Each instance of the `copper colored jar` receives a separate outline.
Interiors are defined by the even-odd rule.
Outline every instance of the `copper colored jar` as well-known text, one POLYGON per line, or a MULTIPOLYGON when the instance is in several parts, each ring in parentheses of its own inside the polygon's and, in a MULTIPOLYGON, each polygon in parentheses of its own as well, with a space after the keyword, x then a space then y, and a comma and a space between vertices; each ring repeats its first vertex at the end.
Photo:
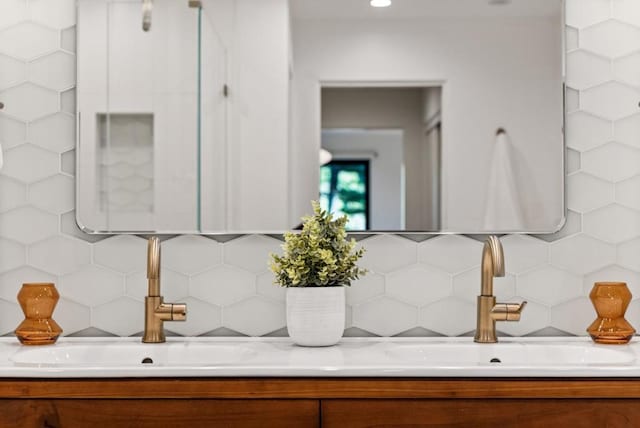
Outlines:
POLYGON ((607 344, 624 344, 628 343, 635 333, 635 329, 628 323, 624 317, 625 312, 631 300, 632 296, 625 282, 596 282, 589 295, 598 315, 597 319, 588 327, 587 331, 596 343, 607 344))
POLYGON ((51 318, 55 307, 59 299, 59 295, 53 283, 25 283, 19 292, 17 298, 25 315, 24 321, 19 325, 15 331, 16 335, 22 344, 29 345, 43 345, 55 343, 62 331, 61 327, 51 318))

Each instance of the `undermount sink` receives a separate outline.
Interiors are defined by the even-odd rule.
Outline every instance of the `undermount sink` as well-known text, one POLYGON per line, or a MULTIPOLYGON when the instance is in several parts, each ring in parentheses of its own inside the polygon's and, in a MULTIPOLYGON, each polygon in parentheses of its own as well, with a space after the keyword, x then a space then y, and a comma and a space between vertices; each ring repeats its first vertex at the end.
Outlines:
POLYGON ((501 365, 522 366, 549 366, 613 364, 627 364, 633 362, 637 357, 634 353, 625 348, 605 348, 589 344, 525 343, 508 343, 486 344, 464 343, 446 343, 438 344, 397 344, 385 350, 386 355, 394 359, 414 363, 443 366, 501 365))
POLYGON ((194 342, 172 342, 149 345, 136 342, 128 343, 101 343, 83 344, 79 343, 61 344, 52 347, 22 348, 11 356, 10 360, 17 364, 21 364, 53 366, 80 366, 84 365, 103 366, 129 366, 138 365, 179 367, 184 366, 196 366, 223 365, 241 362, 258 354, 255 350, 239 344, 216 344, 214 348, 210 344, 194 342))

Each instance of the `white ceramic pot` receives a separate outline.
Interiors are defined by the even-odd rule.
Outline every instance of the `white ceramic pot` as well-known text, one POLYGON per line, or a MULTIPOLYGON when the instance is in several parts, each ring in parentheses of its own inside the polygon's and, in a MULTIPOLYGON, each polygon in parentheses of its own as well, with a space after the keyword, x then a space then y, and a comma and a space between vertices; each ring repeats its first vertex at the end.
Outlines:
POLYGON ((343 286, 337 287, 289 287, 286 292, 287 328, 289 335, 296 344, 303 346, 330 346, 338 343, 344 331, 345 325, 345 291, 343 286))

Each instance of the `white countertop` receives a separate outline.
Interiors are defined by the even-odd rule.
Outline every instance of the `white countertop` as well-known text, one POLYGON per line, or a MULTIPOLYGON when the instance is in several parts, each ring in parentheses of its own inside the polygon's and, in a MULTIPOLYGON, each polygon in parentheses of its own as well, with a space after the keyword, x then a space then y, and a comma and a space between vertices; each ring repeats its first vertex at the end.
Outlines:
POLYGON ((545 338, 502 338, 499 344, 475 344, 472 338, 344 338, 335 347, 311 348, 296 346, 287 338, 190 338, 169 338, 165 344, 142 344, 139 338, 61 338, 55 345, 39 346, 22 346, 15 338, 0 338, 0 376, 27 378, 182 377, 633 377, 640 376, 640 342, 623 345, 596 345, 588 338, 561 337, 545 338), (152 363, 142 364, 145 357, 152 358, 152 363), (501 362, 489 362, 496 357, 501 362))

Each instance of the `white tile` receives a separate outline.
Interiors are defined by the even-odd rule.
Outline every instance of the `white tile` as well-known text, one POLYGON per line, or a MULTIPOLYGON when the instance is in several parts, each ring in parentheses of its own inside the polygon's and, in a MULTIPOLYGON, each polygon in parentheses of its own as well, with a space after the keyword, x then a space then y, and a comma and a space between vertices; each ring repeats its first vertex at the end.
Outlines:
POLYGON ((0 300, 0 336, 14 331, 23 320, 24 320, 24 316, 22 312, 17 303, 0 300))
POLYGON ((80 269, 90 263, 90 245, 83 241, 62 236, 58 236, 32 245, 28 248, 28 260, 31 265, 42 270, 59 275, 67 274, 80 269))
POLYGON ((27 198, 26 185, 23 184, 11 178, 0 176, 0 212, 5 212, 23 205, 26 203, 27 198))
POLYGON ((610 16, 610 2, 607 0, 567 0, 566 5, 566 24, 573 27, 580 29, 608 19, 610 16))
POLYGON ((514 273, 518 274, 547 263, 548 259, 548 243, 525 235, 510 235, 500 239, 503 247, 505 267, 506 272, 514 273))
POLYGON ((601 55, 613 58, 621 57, 639 49, 640 49, 640 28, 635 27, 625 23, 613 20, 609 20, 595 25, 585 29, 580 32, 580 47, 601 55))
POLYGON ((0 114, 0 142, 4 150, 14 147, 26 141, 26 123, 7 117, 6 115, 0 114))
POLYGON ((256 276, 246 271, 233 267, 223 265, 201 273, 191 278, 190 287, 189 286, 190 295, 210 303, 221 306, 226 306, 239 301, 256 294, 257 290, 256 285, 256 276))
POLYGON ((567 271, 550 266, 546 266, 539 269, 520 275, 517 280, 517 294, 526 300, 530 300, 550 307, 583 295, 583 283, 581 277, 567 271))
POLYGON ((58 0, 54 1, 48 0, 30 0, 30 15, 32 20, 52 28, 61 29, 69 27, 75 24, 76 18, 76 0, 58 0))
POLYGON ((634 53, 634 54, 614 60, 613 65, 613 74, 617 80, 621 81, 634 86, 639 87, 640 85, 640 53, 634 53))
POLYGON ((615 138, 616 141, 638 148, 640 148, 640 113, 639 113, 620 120, 615 122, 614 126, 615 138))
POLYGON ((0 97, 5 105, 3 111, 7 114, 21 120, 31 121, 41 117, 49 115, 57 111, 59 102, 57 93, 51 90, 34 85, 30 83, 24 83, 0 92, 0 97))
POLYGON ((416 243, 400 237, 385 234, 366 239, 359 243, 366 250, 359 264, 360 266, 373 272, 384 273, 392 271, 416 263, 416 243))
POLYGON ((269 237, 258 235, 246 235, 248 236, 233 240, 225 244, 223 248, 223 260, 225 264, 233 265, 251 272, 258 273, 268 270, 271 253, 282 254, 281 246, 282 242, 269 237))
POLYGON ((569 87, 580 90, 595 86, 611 79, 611 65, 610 60, 587 51, 581 50, 577 50, 567 54, 566 59, 566 82, 569 87))
POLYGON ((216 329, 222 326, 222 310, 217 306, 206 303, 194 298, 189 297, 178 302, 171 301, 175 303, 185 303, 187 306, 187 317, 185 321, 173 322, 168 322, 164 324, 164 328, 171 331, 184 336, 197 336, 216 329))
POLYGON ((571 88, 566 88, 565 93, 565 107, 567 113, 576 111, 580 108, 579 103, 579 91, 571 88))
MULTIPOLYGON (((519 321, 511 322, 498 322, 496 325, 496 331, 504 333, 513 336, 523 336, 534 332, 549 326, 550 322, 550 309, 542 305, 532 302, 528 302, 521 314, 521 318, 519 321)), ((522 298, 516 297, 513 301, 518 302, 522 301, 522 298)))
POLYGON ((640 27, 640 6, 639 8, 637 0, 616 0, 612 2, 612 16, 617 19, 624 22, 640 27))
POLYGON ((17 208, 0 215, 0 235, 25 244, 29 244, 56 235, 58 231, 58 218, 54 215, 50 214, 29 206, 17 208))
MULTIPOLYGON (((477 300, 477 296, 481 293, 481 275, 480 268, 476 268, 454 276, 453 283, 454 296, 475 304, 477 300)), ((511 297, 515 295, 515 278, 512 274, 507 274, 503 277, 493 277, 493 291, 495 296, 501 300, 511 297)))
POLYGON ((96 307, 92 309, 91 318, 91 326, 119 336, 129 336, 135 334, 144 330, 144 304, 126 297, 122 297, 113 301, 96 307))
POLYGON ((58 48, 59 42, 59 36, 57 32, 53 30, 31 22, 23 22, 0 31, 0 52, 18 59, 25 60, 29 60, 47 53, 53 52, 58 48))
POLYGON ((636 176, 631 179, 619 182, 615 185, 616 197, 616 201, 620 204, 634 209, 640 211, 640 176, 636 176))
POLYGON ((579 33, 578 29, 570 27, 571 26, 566 26, 565 33, 565 43, 566 51, 569 52, 579 48, 579 33))
MULTIPOLYGON (((581 107, 585 110, 602 118, 612 120, 618 120, 638 112, 638 99, 640 99, 640 91, 630 86, 616 82, 609 82, 581 92, 581 107)), ((638 36, 640 40, 640 32, 638 36)))
POLYGON ((580 274, 585 274, 596 271, 615 262, 616 254, 615 246, 581 234, 566 238, 551 244, 550 253, 550 259, 552 264, 558 267, 566 269, 573 273, 580 274))
POLYGON ((596 282, 626 282, 628 287, 634 298, 640 297, 640 273, 629 270, 616 265, 611 265, 584 277, 583 286, 583 294, 588 296, 596 282))
POLYGON ((5 159, 5 163, 2 170, 3 174, 23 182, 28 183, 34 182, 53 175, 57 173, 59 169, 59 157, 53 153, 29 144, 24 144, 6 151, 4 155, 5 159))
POLYGON ((58 278, 54 275, 38 270, 28 266, 24 266, 0 275, 0 298, 9 301, 16 301, 18 293, 23 283, 51 282, 56 283, 58 278))
POLYGON ((76 27, 71 27, 61 31, 61 48, 69 52, 76 52, 76 27))
POLYGON ((260 336, 282 328, 286 326, 286 312, 284 303, 270 301, 260 297, 253 297, 242 301, 223 309, 223 326, 250 336, 260 336))
POLYGON ((28 74, 29 80, 37 84, 52 90, 61 91, 73 87, 76 81, 75 70, 76 64, 74 55, 59 51, 31 61, 28 65, 28 74))
POLYGON ((55 214, 60 214, 72 210, 75 206, 75 180, 65 175, 59 174, 46 178, 29 186, 29 201, 33 205, 46 211, 55 214))
POLYGON ((284 302, 286 297, 286 288, 274 283, 274 274, 270 272, 266 272, 261 274, 257 278, 257 293, 262 296, 266 297, 272 300, 277 301, 284 302))
POLYGON ((601 207, 605 206, 613 202, 615 198, 615 188, 614 184, 585 173, 578 173, 567 177, 566 182, 566 188, 567 208, 582 213, 601 207))
MULTIPOLYGON (((147 240, 131 235, 121 235, 108 238, 94 245, 94 262, 125 274, 137 271, 142 271, 146 270, 147 260, 147 250, 148 244, 147 240)), ((161 259, 163 258, 162 249, 161 251, 161 259)))
POLYGON ((353 305, 353 326, 381 336, 391 336, 410 329, 417 326, 418 316, 418 311, 416 307, 395 300, 387 297, 381 297, 357 305, 353 305))
POLYGON ((551 326, 558 329, 574 335, 585 336, 587 327, 595 320, 596 314, 590 301, 587 297, 581 297, 551 308, 551 326))
POLYGON ((615 143, 607 143, 607 144, 582 154, 582 167, 583 171, 612 182, 616 182, 631 178, 640 172, 640 150, 623 144, 615 143))
POLYGON ((427 265, 431 265, 451 273, 458 273, 480 265, 482 253, 483 244, 475 240, 461 236, 455 235, 443 235, 418 244, 418 261, 427 265))
POLYGON ((24 246, 17 242, 1 238, 0 239, 0 272, 6 272, 25 264, 26 251, 24 246))
POLYGON ((476 309, 475 305, 463 300, 453 297, 449 297, 420 309, 418 324, 423 327, 435 332, 450 336, 457 336, 475 330, 476 326, 476 309))
POLYGON ((581 166, 581 155, 578 151, 571 149, 566 149, 566 169, 567 174, 571 174, 580 170, 581 166))
POLYGON ((26 20, 28 17, 28 13, 27 0, 2 0, 0 3, 0 29, 11 26, 26 20))
POLYGON ((637 238, 635 239, 618 245, 617 264, 635 271, 640 272, 640 239, 637 238))
MULTIPOLYGON (((166 302, 176 302, 185 298, 188 294, 189 278, 185 275, 163 268, 160 273, 161 293, 164 297, 166 302)), ((142 271, 136 272, 126 275, 126 294, 132 298, 143 301, 148 294, 148 282, 146 269, 142 271)))
POLYGON ((215 241, 204 237, 190 235, 186 235, 168 240, 162 243, 162 255, 163 265, 177 272, 188 274, 194 274, 205 270, 213 266, 220 264, 222 259, 222 245, 215 241))
POLYGON ((75 114, 76 110, 76 92, 74 88, 69 90, 65 91, 60 94, 60 98, 61 110, 66 113, 75 114))
POLYGON ((56 113, 56 114, 37 120, 29 124, 29 142, 36 145, 53 152, 60 153, 75 149, 75 121, 72 115, 64 113, 56 113))
POLYGON ((578 151, 583 151, 592 149, 612 140, 612 123, 585 112, 576 112, 567 115, 566 122, 566 140, 568 147, 572 148, 578 151))
POLYGON ((93 265, 89 265, 84 267, 77 271, 60 277, 58 287, 61 296, 78 303, 91 307, 97 306, 115 299, 124 295, 124 276, 115 272, 93 265))
POLYGON ((61 171, 74 177, 76 171, 75 168, 75 162, 76 154, 75 150, 71 150, 61 154, 61 171))
POLYGON ((346 301, 348 305, 361 303, 367 300, 385 294, 385 280, 383 276, 370 272, 364 276, 357 280, 352 282, 351 286, 346 288, 346 301))
POLYGON ((595 210, 583 216, 583 231, 587 234, 606 242, 619 243, 640 236, 640 213, 636 211, 616 204, 613 204, 606 207, 595 210))
POLYGON ((62 336, 65 336, 90 327, 91 326, 90 321, 91 316, 90 309, 86 306, 71 301, 61 297, 57 304, 52 317, 63 330, 62 336))
POLYGON ((0 90, 14 86, 25 81, 26 77, 26 67, 24 63, 13 58, 4 55, 0 55, 0 77, 0 90))
POLYGON ((451 276, 445 272, 434 268, 421 265, 414 265, 391 273, 386 276, 386 294, 391 297, 403 302, 418 306, 423 306, 441 299, 452 294, 451 276))

